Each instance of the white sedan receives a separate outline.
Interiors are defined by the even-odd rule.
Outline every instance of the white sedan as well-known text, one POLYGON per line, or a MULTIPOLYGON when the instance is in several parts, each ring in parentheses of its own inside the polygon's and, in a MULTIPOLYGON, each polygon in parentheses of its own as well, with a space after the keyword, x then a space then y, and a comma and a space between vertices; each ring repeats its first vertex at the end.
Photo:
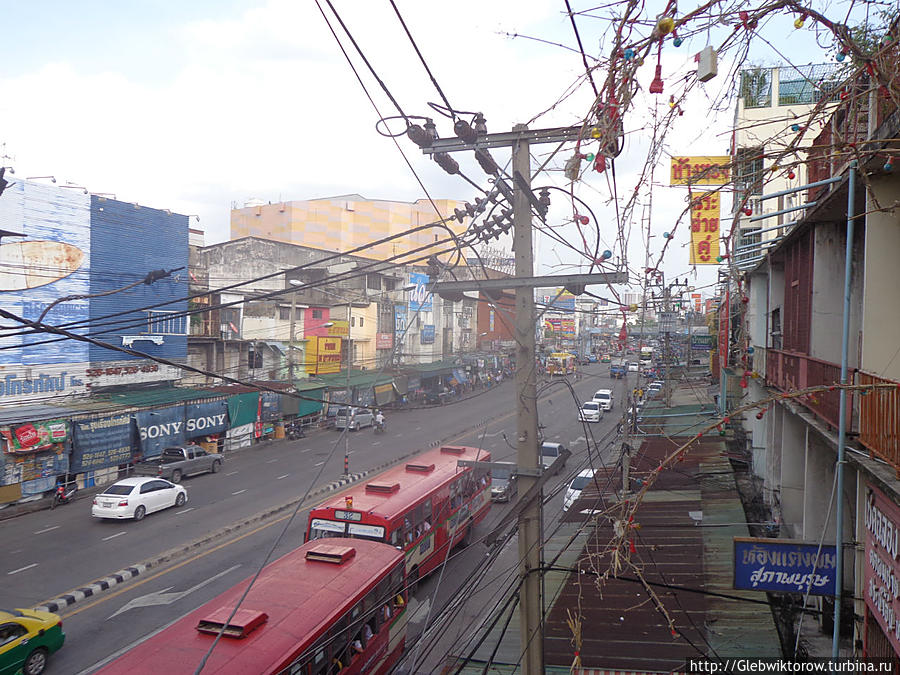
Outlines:
POLYGON ((589 401, 584 403, 583 403, 579 411, 579 421, 586 422, 600 422, 602 413, 600 403, 596 401, 589 401))
POLYGON ((187 500, 187 492, 184 487, 159 478, 145 477, 133 477, 121 480, 107 487, 93 499, 91 515, 97 518, 124 519, 129 518, 138 521, 143 519, 146 514, 174 506, 183 506, 187 500))

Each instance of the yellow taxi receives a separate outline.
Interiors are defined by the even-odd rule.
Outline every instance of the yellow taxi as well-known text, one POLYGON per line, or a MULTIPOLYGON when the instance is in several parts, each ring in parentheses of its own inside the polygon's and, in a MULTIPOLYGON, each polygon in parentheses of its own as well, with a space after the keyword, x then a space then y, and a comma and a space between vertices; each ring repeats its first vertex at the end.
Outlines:
POLYGON ((49 655, 61 648, 65 639, 61 618, 54 613, 25 609, 0 610, 0 675, 10 675, 21 672, 25 675, 40 675, 45 669, 49 655))

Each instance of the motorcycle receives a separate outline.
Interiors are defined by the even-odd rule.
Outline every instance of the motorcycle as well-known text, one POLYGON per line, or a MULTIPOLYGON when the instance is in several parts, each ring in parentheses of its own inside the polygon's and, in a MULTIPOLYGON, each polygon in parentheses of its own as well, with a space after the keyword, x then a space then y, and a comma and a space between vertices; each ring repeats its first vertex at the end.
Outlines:
POLYGON ((50 508, 53 509, 59 504, 64 504, 74 499, 74 497, 77 492, 77 483, 73 481, 68 483, 62 483, 58 485, 52 499, 50 508))
POLYGON ((377 421, 373 423, 373 429, 375 434, 380 434, 386 432, 386 425, 385 421, 379 422, 377 421))
POLYGON ((290 440, 297 440, 305 437, 305 432, 301 424, 293 423, 286 428, 286 437, 290 440))

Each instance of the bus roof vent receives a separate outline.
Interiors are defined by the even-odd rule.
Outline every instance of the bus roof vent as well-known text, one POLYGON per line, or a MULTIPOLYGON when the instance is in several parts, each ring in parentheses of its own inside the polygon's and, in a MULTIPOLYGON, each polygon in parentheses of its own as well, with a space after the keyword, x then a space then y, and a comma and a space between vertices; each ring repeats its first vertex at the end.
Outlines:
POLYGON ((349 546, 345 546, 321 543, 307 551, 305 555, 306 560, 311 561, 315 561, 326 562, 339 565, 344 563, 353 558, 356 553, 356 549, 349 546))
POLYGON ((462 455, 466 452, 467 448, 460 446, 443 446, 439 449, 441 453, 448 454, 462 455))
POLYGON ((428 465, 418 464, 406 464, 406 471, 413 472, 426 473, 430 473, 435 469, 435 465, 433 463, 428 465))
POLYGON ((205 617, 200 619, 196 627, 199 632, 216 635, 226 626, 222 636, 240 639, 244 638, 267 621, 268 615, 262 611, 251 609, 238 609, 229 621, 233 608, 229 607, 221 607, 205 617))
POLYGON ((388 484, 368 483, 366 486, 366 493, 385 494, 392 494, 398 492, 400 488, 399 483, 388 484))

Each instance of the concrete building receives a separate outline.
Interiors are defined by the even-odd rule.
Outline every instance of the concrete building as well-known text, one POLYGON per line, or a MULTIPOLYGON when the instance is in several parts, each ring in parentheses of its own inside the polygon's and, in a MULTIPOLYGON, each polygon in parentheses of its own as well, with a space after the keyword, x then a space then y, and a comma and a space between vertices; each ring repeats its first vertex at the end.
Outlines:
MULTIPOLYGON (((755 472, 763 481, 762 495, 783 537, 834 544, 838 500, 843 510, 843 544, 847 557, 842 581, 846 614, 844 647, 847 654, 897 657, 900 647, 894 616, 900 616, 900 599, 884 579, 900 577, 900 562, 895 552, 886 549, 880 533, 885 527, 900 531, 900 442, 897 434, 900 405, 900 361, 896 357, 900 325, 893 299, 900 282, 900 268, 893 262, 900 250, 900 218, 888 207, 900 198, 900 178, 893 171, 900 120, 896 106, 879 94, 879 85, 864 74, 847 86, 854 95, 841 99, 815 139, 809 163, 801 176, 812 182, 835 177, 840 181, 795 195, 811 206, 776 238, 760 260, 746 267, 739 287, 733 286, 731 312, 738 324, 729 331, 729 410, 750 401, 772 401, 742 416, 755 472), (850 383, 887 387, 847 393, 847 456, 843 494, 831 495, 835 483, 838 440, 841 362, 844 284, 848 228, 848 191, 855 195, 854 231, 850 247, 848 365, 850 383), (850 185, 849 155, 836 152, 848 142, 859 144, 859 177, 850 185), (797 396, 815 386, 821 390, 797 396)), ((809 601, 823 612, 818 627, 829 632, 833 609, 827 597, 809 601)), ((888 60, 875 66, 896 82, 897 49, 892 49, 888 60)), ((783 185, 766 183, 765 192, 778 191, 783 185)))
MULTIPOLYGON (((231 239, 238 239, 250 236, 299 245, 331 252, 350 252, 360 247, 367 246, 363 254, 368 258, 383 260, 447 239, 446 226, 458 234, 465 231, 469 219, 447 221, 444 227, 424 227, 416 232, 410 230, 454 216, 454 209, 463 204, 452 200, 418 200, 412 203, 386 200, 369 200, 357 194, 351 194, 326 198, 307 200, 295 200, 268 204, 257 201, 248 202, 243 208, 234 208, 231 213, 231 239), (374 242, 392 235, 405 234, 389 242, 368 247, 374 242), (440 213, 435 213, 435 205, 440 213)), ((449 248, 446 243, 414 253, 413 257, 422 260, 430 254, 444 252, 449 248)), ((412 265, 414 260, 405 260, 412 265)))
POLYGON ((813 119, 821 119, 825 110, 832 107, 838 85, 838 64, 818 64, 799 67, 792 66, 752 68, 741 71, 733 140, 735 194, 734 199, 734 219, 742 234, 733 242, 736 248, 732 253, 739 261, 756 256, 760 247, 750 248, 775 237, 783 230, 777 228, 791 222, 802 214, 795 212, 787 213, 762 221, 749 220, 764 214, 789 209, 800 205, 796 194, 760 202, 763 186, 768 194, 805 184, 807 180, 806 150, 813 142, 815 131, 807 128, 813 119), (745 198, 749 215, 738 210, 745 198))

